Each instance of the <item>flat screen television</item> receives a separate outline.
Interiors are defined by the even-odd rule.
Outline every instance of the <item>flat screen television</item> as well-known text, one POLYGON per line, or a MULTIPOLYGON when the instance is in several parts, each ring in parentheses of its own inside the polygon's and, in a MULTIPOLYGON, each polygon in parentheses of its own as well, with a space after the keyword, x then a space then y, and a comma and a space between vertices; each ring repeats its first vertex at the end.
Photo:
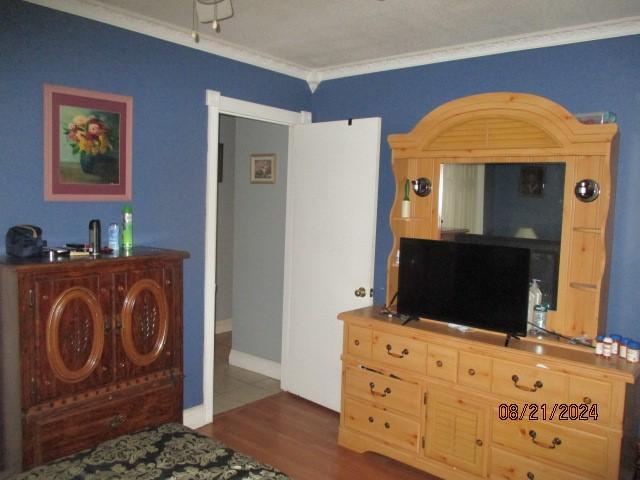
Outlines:
POLYGON ((528 302, 530 249, 506 246, 471 244, 419 239, 401 238, 397 307, 398 313, 412 317, 421 317, 500 332, 515 336, 526 336, 528 302))

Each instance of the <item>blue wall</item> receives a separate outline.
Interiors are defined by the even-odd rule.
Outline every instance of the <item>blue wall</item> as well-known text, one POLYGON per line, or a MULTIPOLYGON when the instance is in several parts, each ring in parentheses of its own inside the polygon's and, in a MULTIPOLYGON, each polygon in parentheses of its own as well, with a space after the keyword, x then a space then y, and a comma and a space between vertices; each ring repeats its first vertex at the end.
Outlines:
POLYGON ((324 121, 372 116, 382 116, 382 142, 380 170, 375 275, 375 301, 384 302, 386 260, 392 242, 388 218, 395 191, 390 162, 390 151, 386 140, 387 134, 409 132, 424 115, 445 102, 472 94, 496 91, 527 92, 547 97, 573 112, 610 110, 617 113, 620 130, 620 148, 613 253, 609 300, 609 330, 640 338, 640 329, 637 325, 637 313, 640 309, 640 296, 635 289, 640 282, 640 257, 637 246, 640 235, 640 216, 637 212, 637 186, 640 182, 640 42, 640 35, 621 38, 497 55, 391 71, 323 82, 313 96, 313 121, 324 121))
POLYGON ((378 209, 375 294, 376 301, 383 301, 387 256, 392 242, 387 217, 395 192, 386 135, 410 131, 425 114, 442 103, 474 93, 506 90, 528 92, 548 97, 576 113, 609 109, 618 113, 621 135, 609 314, 611 330, 640 338, 634 315, 640 308, 635 286, 640 283, 640 257, 635 246, 640 235, 640 216, 636 212, 635 186, 640 180, 640 36, 491 56, 322 82, 312 98, 304 81, 159 40, 15 0, 0 1, 0 233, 15 224, 32 223, 42 226, 51 244, 86 240, 88 219, 100 218, 104 224, 118 220, 121 203, 68 203, 43 201, 42 84, 49 83, 127 95, 134 97, 133 198, 136 243, 188 250, 193 257, 185 263, 185 407, 202 402, 203 258, 206 134, 205 89, 219 90, 228 96, 293 110, 312 110, 316 121, 381 115, 383 132, 378 209))
POLYGON ((2 0, 0 7, 0 232, 4 233, 11 225, 29 223, 41 226, 50 245, 58 245, 70 241, 87 241, 88 220, 99 217, 104 225, 119 219, 120 203, 43 202, 43 138, 42 89, 44 82, 133 96, 133 201, 136 244, 183 249, 192 253, 184 271, 185 408, 202 403, 202 368, 205 189, 206 155, 206 118, 205 89, 215 89, 228 96, 296 111, 310 109, 311 95, 304 81, 74 16, 15 0, 2 0))

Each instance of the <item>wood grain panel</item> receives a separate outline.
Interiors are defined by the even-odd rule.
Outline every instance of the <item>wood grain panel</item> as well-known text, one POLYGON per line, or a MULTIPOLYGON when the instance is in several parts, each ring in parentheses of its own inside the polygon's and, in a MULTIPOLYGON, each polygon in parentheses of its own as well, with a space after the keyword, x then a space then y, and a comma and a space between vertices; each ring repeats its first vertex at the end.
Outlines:
POLYGON ((368 404, 359 402, 349 399, 345 399, 343 413, 345 426, 379 438, 388 443, 399 447, 417 452, 418 446, 418 440, 420 424, 417 420, 412 420, 388 411, 376 408, 368 404))
POLYGON ((498 448, 491 448, 491 461, 489 475, 490 480, 590 480, 598 478, 587 474, 578 473, 545 464, 538 461, 534 461, 529 458, 511 453, 498 448))
POLYGON ((430 345, 428 348, 427 363, 427 375, 454 383, 457 381, 458 361, 458 352, 456 349, 435 345, 430 345))
POLYGON ((487 407, 476 402, 454 395, 433 390, 429 392, 427 404, 426 455, 439 460, 450 466, 456 467, 472 473, 480 475, 484 473, 487 445, 485 427, 487 407))
POLYGON ((372 329, 360 327, 353 325, 348 326, 347 345, 347 353, 356 356, 361 357, 366 359, 371 358, 372 340, 372 329))
POLYGON ((566 401, 568 385, 567 375, 540 368, 531 367, 511 362, 497 360, 493 362, 492 392, 505 397, 540 403, 557 403, 566 401))
POLYGON ((372 358, 377 361, 385 363, 393 367, 414 371, 421 373, 426 373, 426 368, 427 346, 424 342, 403 336, 393 335, 384 332, 374 331, 373 342, 372 358))
POLYGON ((374 403, 381 407, 397 410, 403 413, 417 417, 420 413, 421 403, 420 386, 416 383, 409 382, 386 375, 350 368, 346 368, 344 388, 346 394, 367 401, 374 403))
POLYGON ((492 371, 492 359, 488 357, 460 351, 459 355, 458 378, 458 382, 463 385, 482 391, 490 391, 491 387, 492 371))
POLYGON ((493 422, 493 441, 501 445, 515 450, 524 455, 540 458, 568 468, 574 468, 606 478, 608 466, 607 457, 609 445, 607 436, 594 434, 541 421, 502 421, 496 416, 493 422))
POLYGON ((110 438, 114 438, 124 433, 139 430, 145 427, 171 421, 182 422, 181 394, 173 383, 162 385, 146 385, 138 390, 136 395, 115 394, 103 399, 77 404, 71 408, 62 409, 57 412, 49 412, 27 416, 25 423, 27 436, 33 439, 25 453, 24 464, 27 468, 82 450, 110 438))

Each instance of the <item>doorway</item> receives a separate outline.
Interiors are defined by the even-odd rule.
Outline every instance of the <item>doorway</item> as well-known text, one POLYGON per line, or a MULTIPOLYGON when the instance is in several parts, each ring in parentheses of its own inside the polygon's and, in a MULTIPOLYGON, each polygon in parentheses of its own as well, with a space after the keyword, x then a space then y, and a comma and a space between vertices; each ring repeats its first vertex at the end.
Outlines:
POLYGON ((206 102, 208 109, 207 136, 206 207, 204 297, 203 379, 203 403, 184 412, 184 424, 193 427, 198 427, 211 422, 213 418, 215 314, 216 266, 217 217, 218 165, 218 143, 220 119, 221 114, 289 126, 311 122, 311 115, 307 112, 295 112, 222 96, 220 92, 210 90, 206 91, 206 102))
POLYGON ((280 391, 280 357, 281 353, 286 187, 288 156, 288 127, 256 120, 221 114, 219 118, 216 266, 216 281, 213 415, 260 399, 280 391))

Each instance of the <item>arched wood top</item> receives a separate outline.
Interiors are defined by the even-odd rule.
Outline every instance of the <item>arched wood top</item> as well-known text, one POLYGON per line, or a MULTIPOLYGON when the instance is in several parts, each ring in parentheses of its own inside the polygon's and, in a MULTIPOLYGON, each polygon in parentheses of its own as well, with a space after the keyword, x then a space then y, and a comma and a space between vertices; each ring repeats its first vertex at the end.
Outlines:
POLYGON ((617 124, 598 125, 588 125, 580 122, 562 106, 545 98, 530 94, 506 92, 499 92, 474 95, 451 101, 437 108, 424 117, 409 134, 389 135, 389 142, 393 150, 443 151, 550 148, 565 149, 577 144, 610 142, 617 132, 617 124))

